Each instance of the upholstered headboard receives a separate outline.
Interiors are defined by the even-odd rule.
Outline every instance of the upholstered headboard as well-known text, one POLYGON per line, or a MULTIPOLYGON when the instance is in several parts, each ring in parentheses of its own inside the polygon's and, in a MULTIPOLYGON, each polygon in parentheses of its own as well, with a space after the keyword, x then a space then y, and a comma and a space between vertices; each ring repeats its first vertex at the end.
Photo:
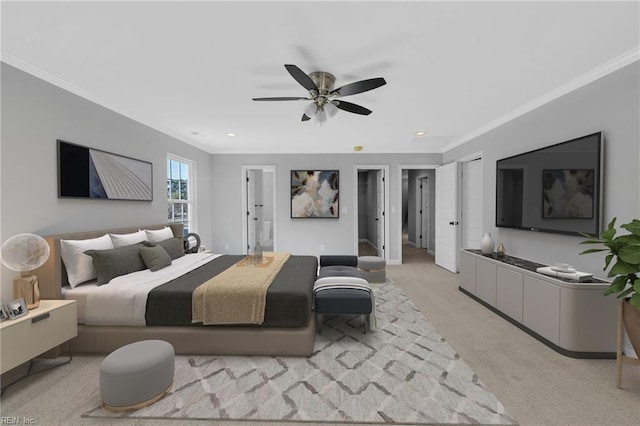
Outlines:
POLYGON ((167 226, 171 227, 174 236, 179 237, 183 237, 183 225, 178 223, 166 223, 162 224, 146 225, 124 227, 90 231, 86 231, 54 235, 44 237, 50 248, 50 256, 46 263, 34 272, 39 278, 40 295, 42 299, 62 299, 61 288, 68 284, 67 273, 61 258, 60 245, 60 239, 71 240, 80 240, 99 237, 108 233, 123 234, 135 232, 141 229, 148 229, 152 230, 161 229, 167 226))

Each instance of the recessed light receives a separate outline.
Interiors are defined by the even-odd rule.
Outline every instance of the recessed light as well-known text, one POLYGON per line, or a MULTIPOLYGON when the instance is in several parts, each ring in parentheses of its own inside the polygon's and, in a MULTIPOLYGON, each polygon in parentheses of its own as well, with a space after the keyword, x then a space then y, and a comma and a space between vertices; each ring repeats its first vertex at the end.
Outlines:
POLYGON ((234 137, 237 135, 234 133, 226 133, 226 136, 230 137, 234 137))
POLYGON ((414 134, 419 137, 426 135, 425 134, 425 132, 421 131, 419 131, 414 134))

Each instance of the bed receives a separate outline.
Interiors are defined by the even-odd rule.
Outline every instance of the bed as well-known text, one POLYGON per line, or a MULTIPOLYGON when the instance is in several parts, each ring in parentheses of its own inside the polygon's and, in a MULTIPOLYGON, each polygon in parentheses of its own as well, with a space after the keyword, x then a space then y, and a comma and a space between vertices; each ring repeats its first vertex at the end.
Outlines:
MULTIPOLYGON (((315 321, 312 312, 312 293, 317 271, 317 259, 312 256, 295 256, 291 255, 275 277, 266 294, 266 306, 262 324, 218 325, 191 324, 188 308, 189 300, 184 297, 190 285, 178 278, 149 292, 148 306, 156 304, 156 313, 145 313, 144 324, 128 322, 112 324, 108 322, 104 325, 87 320, 87 302, 82 293, 91 286, 78 285, 73 290, 80 289, 73 297, 78 303, 79 318, 78 335, 72 342, 74 352, 87 353, 108 353, 126 344, 147 339, 160 339, 171 343, 179 354, 311 356, 315 339, 315 321), (177 294, 165 290, 170 284, 183 289, 177 294), (159 311, 169 311, 172 318, 157 315, 159 311)), ((62 259, 61 240, 89 240, 108 234, 125 234, 134 233, 140 229, 155 230, 170 228, 173 236, 181 238, 183 231, 181 224, 155 224, 44 236, 52 251, 48 261, 34 273, 39 276, 41 299, 61 299, 69 296, 69 275, 62 259)), ((219 271, 242 260, 244 256, 226 256, 217 256, 210 262, 211 268, 219 271)))

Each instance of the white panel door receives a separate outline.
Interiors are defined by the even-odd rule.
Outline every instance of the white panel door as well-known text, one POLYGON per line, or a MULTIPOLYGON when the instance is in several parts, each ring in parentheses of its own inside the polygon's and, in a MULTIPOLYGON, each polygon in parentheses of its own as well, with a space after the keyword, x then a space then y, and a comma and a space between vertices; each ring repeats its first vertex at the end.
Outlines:
POLYGON ((428 248, 429 236, 429 191, 428 178, 425 177, 420 180, 421 192, 421 206, 420 210, 421 216, 421 230, 420 234, 421 244, 421 248, 428 248))
POLYGON ((385 256, 385 213, 384 208, 385 204, 384 177, 384 170, 378 170, 376 174, 377 184, 377 195, 376 200, 377 210, 376 214, 377 228, 377 248, 378 256, 384 258, 385 256))
POLYGON ((435 214, 436 225, 435 234, 436 241, 435 252, 435 263, 440 266, 454 273, 458 273, 458 248, 459 242, 458 227, 459 223, 458 212, 458 193, 457 189, 458 181, 458 163, 455 162, 436 168, 436 180, 435 185, 436 189, 435 214))
POLYGON ((471 161, 462 163, 461 204, 461 248, 466 248, 479 249, 481 240, 483 235, 483 219, 482 210, 483 196, 482 173, 482 159, 478 159, 471 161))
POLYGON ((255 192, 256 188, 255 172, 252 170, 247 170, 246 182, 247 206, 246 222, 247 230, 247 254, 250 254, 253 250, 256 239, 256 227, 257 223, 256 210, 255 192))

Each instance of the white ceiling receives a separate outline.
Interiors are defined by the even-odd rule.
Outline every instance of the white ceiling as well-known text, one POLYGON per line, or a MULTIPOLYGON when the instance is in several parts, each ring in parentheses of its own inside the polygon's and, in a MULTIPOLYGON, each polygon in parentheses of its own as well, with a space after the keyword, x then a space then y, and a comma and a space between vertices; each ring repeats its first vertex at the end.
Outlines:
POLYGON ((359 1, 281 2, 45 2, 2 2, 2 60, 184 141, 214 153, 348 153, 358 144, 368 153, 438 153, 572 88, 639 58, 639 2, 363 2, 359 1), (341 111, 323 125, 300 120, 306 102, 253 102, 251 97, 302 96, 309 94, 285 71, 284 63, 295 64, 306 72, 327 71, 337 76, 336 86, 367 78, 384 77, 388 85, 344 99, 374 110, 368 117, 341 111), (425 137, 415 137, 416 131, 425 131, 425 137))

